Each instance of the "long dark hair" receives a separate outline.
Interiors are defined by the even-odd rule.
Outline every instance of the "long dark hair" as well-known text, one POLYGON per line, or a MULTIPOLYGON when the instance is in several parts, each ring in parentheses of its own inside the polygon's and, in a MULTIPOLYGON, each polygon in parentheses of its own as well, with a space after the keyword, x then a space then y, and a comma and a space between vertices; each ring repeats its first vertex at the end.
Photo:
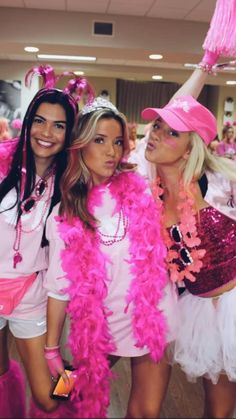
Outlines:
POLYGON ((21 183, 21 173, 23 161, 23 149, 25 141, 26 143, 26 174, 27 172, 24 194, 22 199, 23 201, 29 197, 34 189, 36 176, 36 169, 34 155, 31 146, 30 137, 30 133, 34 118, 38 108, 42 103, 59 104, 62 106, 66 114, 66 124, 65 143, 63 149, 55 156, 54 161, 56 171, 54 188, 49 211, 49 215, 54 205, 55 206, 60 200, 60 190, 59 185, 61 177, 65 170, 67 163, 67 148, 69 147, 71 140, 71 136, 76 114, 78 110, 76 104, 68 94, 60 90, 52 88, 54 89, 41 89, 35 96, 31 102, 27 110, 24 118, 18 146, 14 154, 10 170, 7 176, 0 184, 0 203, 9 191, 15 188, 17 195, 16 201, 12 206, 5 210, 6 211, 11 209, 17 205, 18 211, 18 220, 21 214, 20 204, 21 205, 20 193, 21 183))

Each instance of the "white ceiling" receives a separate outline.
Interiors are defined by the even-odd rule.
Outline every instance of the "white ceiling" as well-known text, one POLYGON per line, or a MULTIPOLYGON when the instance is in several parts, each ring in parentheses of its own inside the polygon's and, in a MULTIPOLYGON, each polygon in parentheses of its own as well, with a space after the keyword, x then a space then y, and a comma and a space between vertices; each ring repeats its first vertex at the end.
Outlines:
MULTIPOLYGON (((4 62, 9 61, 16 62, 38 62, 36 54, 24 52, 24 46, 29 45, 39 46, 41 53, 51 53, 69 55, 95 55, 97 59, 95 64, 53 63, 54 67, 84 70, 87 76, 112 77, 141 80, 151 80, 152 74, 161 74, 164 81, 183 82, 190 72, 184 66, 185 62, 198 63, 202 54, 202 46, 215 5, 216 0, 39 0, 0 0, 0 69, 4 62), (114 23, 114 37, 92 36, 92 24, 94 20, 114 23), (156 62, 150 61, 148 57, 150 53, 163 53, 163 60, 156 62)), ((236 79, 236 74, 225 72, 208 82, 215 84, 225 84, 226 79, 236 79)))
POLYGON ((74 11, 78 12, 95 13, 110 15, 123 15, 137 16, 157 18, 175 19, 202 22, 209 22, 213 9, 214 11, 215 0, 49 0, 21 0, 0 0, 0 7, 9 7, 29 9, 38 9, 64 11, 70 12, 74 11))

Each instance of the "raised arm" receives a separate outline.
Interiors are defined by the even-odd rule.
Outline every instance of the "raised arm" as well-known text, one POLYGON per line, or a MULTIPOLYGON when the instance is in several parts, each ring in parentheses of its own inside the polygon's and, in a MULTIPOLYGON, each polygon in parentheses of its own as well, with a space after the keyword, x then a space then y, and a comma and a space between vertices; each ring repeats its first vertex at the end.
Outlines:
POLYGON ((171 100, 180 96, 187 95, 193 96, 196 100, 197 99, 202 90, 207 79, 209 73, 210 73, 213 66, 217 61, 219 54, 208 51, 205 51, 204 55, 201 61, 198 66, 187 80, 173 96, 171 100))
POLYGON ((196 100, 197 99, 203 88, 205 84, 208 75, 207 72, 205 72, 198 68, 196 68, 189 78, 187 80, 173 96, 172 99, 174 99, 180 96, 189 95, 193 96, 196 100))

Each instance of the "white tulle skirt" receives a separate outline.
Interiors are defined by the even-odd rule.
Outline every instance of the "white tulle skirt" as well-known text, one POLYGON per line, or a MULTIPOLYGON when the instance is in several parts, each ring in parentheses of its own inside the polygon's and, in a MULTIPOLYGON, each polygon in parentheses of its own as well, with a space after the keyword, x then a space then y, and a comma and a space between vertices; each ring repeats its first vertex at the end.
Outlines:
POLYGON ((236 287, 230 291, 223 294, 217 298, 209 298, 194 296, 186 291, 179 299, 178 315, 179 319, 176 334, 176 341, 169 349, 170 359, 172 363, 178 363, 186 374, 189 381, 195 381, 197 377, 203 376, 211 380, 216 385, 220 374, 227 374, 229 381, 236 381, 236 287))

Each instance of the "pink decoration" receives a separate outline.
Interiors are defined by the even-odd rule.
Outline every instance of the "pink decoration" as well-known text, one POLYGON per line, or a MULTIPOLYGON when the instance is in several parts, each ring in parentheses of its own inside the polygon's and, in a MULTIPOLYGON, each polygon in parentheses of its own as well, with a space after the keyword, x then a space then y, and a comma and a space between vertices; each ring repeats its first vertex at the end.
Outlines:
POLYGON ((203 44, 203 49, 218 53, 218 54, 229 57, 236 57, 236 0, 217 0, 215 9, 210 25, 207 35, 203 44))
POLYGON ((8 371, 0 375, 0 396, 1 418, 26 418, 26 388, 25 377, 20 365, 14 360, 11 360, 8 371), (15 396, 13 396, 13 391, 15 392, 15 396))
POLYGON ((58 372, 61 370, 62 372, 64 369, 64 367, 63 362, 60 353, 60 346, 52 347, 46 347, 45 345, 44 351, 44 355, 47 362, 48 367, 50 372, 52 376, 56 378, 58 376, 58 372))
MULTIPOLYGON (((230 127, 233 125, 228 121, 227 121, 224 123, 224 127, 230 127)), ((235 123, 232 124, 235 125, 235 123)))
POLYGON ((36 75, 42 76, 43 80, 43 86, 47 89, 55 88, 56 84, 62 77, 67 76, 73 77, 68 81, 66 87, 62 90, 67 94, 72 96, 77 103, 81 98, 82 94, 86 93, 88 96, 87 102, 91 102, 94 98, 95 94, 93 88, 85 78, 79 77, 72 72, 64 71, 61 75, 56 76, 53 68, 49 65, 40 66, 31 68, 26 75, 25 79, 25 83, 28 88, 31 84, 33 75, 38 74, 36 75))
MULTIPOLYGON (((106 265, 107 257, 101 252, 99 235, 86 228, 80 220, 76 218, 71 225, 62 217, 57 217, 59 234, 65 242, 66 246, 61 255, 62 259, 62 267, 70 282, 70 286, 65 290, 70 296, 70 302, 68 306, 68 313, 71 319, 71 326, 69 340, 69 344, 73 358, 73 364, 78 373, 75 383, 75 391, 72 396, 78 410, 78 418, 106 418, 109 401, 110 381, 112 375, 107 357, 109 353, 114 352, 115 347, 108 329, 107 318, 110 314, 103 302, 107 292, 107 279, 106 265)), ((165 263, 166 249, 161 237, 160 224, 160 214, 151 196, 146 191, 146 183, 141 177, 134 173, 126 172, 113 177, 109 187, 111 195, 116 201, 116 212, 122 207, 129 220, 129 228, 128 232, 130 243, 128 258, 133 278, 127 298, 127 304, 133 303, 132 324, 137 347, 143 348, 145 346, 149 347, 151 357, 156 361, 160 360, 164 352, 165 347, 167 327, 164 315, 157 307, 162 298, 164 288, 167 282, 167 275, 165 263)), ((101 188, 95 186, 90 192, 88 209, 93 212, 94 205, 101 205, 101 188)))
POLYGON ((72 74, 73 78, 69 80, 65 88, 64 87, 64 92, 73 96, 76 102, 78 102, 81 98, 83 94, 86 94, 87 96, 86 102, 89 103, 93 101, 95 96, 95 94, 94 90, 87 80, 84 78, 79 77, 74 74, 75 73, 69 73, 66 72, 62 73, 62 76, 72 74))
POLYGON ((0 141, 0 179, 4 178, 8 173, 10 169, 13 156, 15 152, 19 140, 18 138, 14 138, 14 139, 0 141))
MULTIPOLYGON (((199 272, 203 265, 201 260, 204 256, 206 252, 205 249, 199 248, 201 242, 197 234, 195 201, 194 198, 196 188, 194 184, 190 184, 188 193, 184 187, 182 179, 180 182, 179 201, 177 208, 180 220, 178 224, 181 233, 183 237, 184 246, 190 249, 189 254, 192 262, 188 264, 181 271, 179 265, 174 261, 179 259, 179 252, 172 249, 173 245, 175 244, 171 238, 168 230, 164 227, 163 230, 163 236, 168 250, 167 255, 167 260, 170 278, 174 282, 182 282, 186 278, 195 283, 196 278, 193 274, 199 272)), ((162 202, 159 197, 163 195, 164 192, 160 185, 160 178, 158 178, 153 182, 152 189, 153 195, 156 201, 159 204, 159 208, 163 206, 162 202)), ((162 225, 165 227, 166 223, 164 212, 163 217, 162 225)))
POLYGON ((48 89, 53 88, 54 88, 57 81, 57 78, 54 72, 54 68, 49 65, 41 65, 32 68, 28 71, 25 77, 25 85, 28 87, 32 86, 31 85, 33 76, 36 74, 43 77, 43 86, 48 89))
POLYGON ((22 120, 20 119, 14 119, 13 121, 12 119, 11 126, 12 128, 18 130, 20 130, 22 127, 22 120))

